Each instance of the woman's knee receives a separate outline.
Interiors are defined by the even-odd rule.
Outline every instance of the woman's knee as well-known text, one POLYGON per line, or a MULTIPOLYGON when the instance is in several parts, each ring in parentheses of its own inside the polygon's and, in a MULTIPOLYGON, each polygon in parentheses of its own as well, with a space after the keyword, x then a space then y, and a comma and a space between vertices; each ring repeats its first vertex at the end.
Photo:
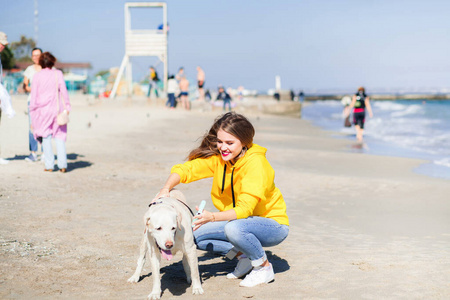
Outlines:
POLYGON ((195 238, 199 241, 206 239, 212 239, 223 240, 225 239, 224 234, 224 230, 223 228, 227 222, 223 221, 221 222, 215 222, 207 223, 202 226, 195 231, 194 232, 194 238, 195 238))
POLYGON ((224 232, 227 239, 230 241, 234 240, 237 237, 241 236, 243 228, 242 227, 242 222, 239 222, 239 220, 234 220, 227 223, 224 228, 224 232))

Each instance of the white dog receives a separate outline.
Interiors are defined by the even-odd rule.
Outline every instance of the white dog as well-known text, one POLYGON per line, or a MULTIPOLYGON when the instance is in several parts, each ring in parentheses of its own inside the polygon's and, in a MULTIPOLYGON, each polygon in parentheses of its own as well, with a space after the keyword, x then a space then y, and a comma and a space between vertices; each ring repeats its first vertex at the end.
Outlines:
POLYGON ((148 297, 150 299, 160 299, 161 293, 160 270, 160 264, 161 256, 168 260, 172 260, 172 255, 179 251, 183 251, 183 258, 182 262, 189 285, 192 281, 192 294, 203 294, 199 273, 196 246, 194 242, 192 227, 193 217, 185 201, 184 195, 179 190, 171 190, 170 197, 158 199, 155 203, 151 204, 144 217, 145 229, 140 249, 140 255, 138 259, 136 271, 128 280, 128 282, 138 282, 145 262, 145 258, 147 250, 150 256, 153 280, 153 288, 148 297))

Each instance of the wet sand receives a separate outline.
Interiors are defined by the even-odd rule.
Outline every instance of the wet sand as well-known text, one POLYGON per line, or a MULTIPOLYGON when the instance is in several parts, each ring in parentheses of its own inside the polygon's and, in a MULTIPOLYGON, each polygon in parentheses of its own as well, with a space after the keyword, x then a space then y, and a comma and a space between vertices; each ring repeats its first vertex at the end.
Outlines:
MULTIPOLYGON (((448 299, 450 295, 450 181, 415 174, 412 170, 425 161, 369 155, 350 151, 354 142, 331 137, 336 134, 324 131, 298 118, 267 115, 254 111, 246 113, 256 128, 255 142, 269 149, 267 156, 276 173, 276 183, 285 197, 291 224, 289 237, 280 245, 267 249, 268 256, 274 267, 276 280, 271 284, 252 288, 240 288, 237 280, 227 280, 225 275, 234 269, 235 262, 198 251, 204 295, 194 297, 184 278, 180 253, 170 262, 164 261, 162 265, 162 299, 321 299, 326 298, 349 299, 448 299)), ((13 119, 3 118, 0 130, 2 156, 11 159, 9 165, 0 165, 0 299, 145 299, 153 287, 149 262, 145 267, 141 281, 135 285, 126 282, 135 269, 143 227, 142 219, 149 202, 168 176, 172 165, 181 162, 210 126, 220 110, 168 111, 153 101, 140 98, 99 101, 85 96, 73 96, 67 145, 69 169, 67 174, 43 172, 43 164, 23 161, 28 154, 26 96, 13 96, 13 105, 18 115, 13 119)), ((202 199, 209 199, 210 180, 179 186, 193 209, 202 199)), ((213 209, 209 201, 206 209, 213 209)))

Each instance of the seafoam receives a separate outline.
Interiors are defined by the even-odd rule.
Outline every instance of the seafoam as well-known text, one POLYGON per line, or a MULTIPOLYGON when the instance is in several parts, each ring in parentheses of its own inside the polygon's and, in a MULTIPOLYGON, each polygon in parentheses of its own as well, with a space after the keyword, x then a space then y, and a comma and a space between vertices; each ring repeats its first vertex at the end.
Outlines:
MULTIPOLYGON (((366 118, 364 141, 367 147, 362 147, 361 151, 370 154, 420 158, 430 161, 431 163, 422 165, 414 171, 427 175, 450 179, 450 101, 425 100, 405 100, 389 101, 385 100, 371 101, 374 114, 373 118, 366 118)), ((337 100, 321 101, 310 102, 302 109, 302 117, 325 129, 342 132, 348 139, 354 139, 354 128, 343 128, 342 104, 337 100)))

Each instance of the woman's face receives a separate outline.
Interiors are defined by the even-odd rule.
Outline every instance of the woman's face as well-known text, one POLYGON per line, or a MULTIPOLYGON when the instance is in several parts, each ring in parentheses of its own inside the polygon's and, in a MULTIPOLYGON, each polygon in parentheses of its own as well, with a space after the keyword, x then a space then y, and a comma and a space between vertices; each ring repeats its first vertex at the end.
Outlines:
POLYGON ((240 140, 234 136, 228 133, 221 129, 217 132, 217 147, 221 154, 221 156, 224 161, 228 161, 235 162, 235 158, 240 155, 241 152, 243 148, 243 146, 240 140))
POLYGON ((32 51, 32 59, 33 63, 37 65, 39 64, 39 60, 41 53, 41 51, 36 49, 37 50, 32 51))

